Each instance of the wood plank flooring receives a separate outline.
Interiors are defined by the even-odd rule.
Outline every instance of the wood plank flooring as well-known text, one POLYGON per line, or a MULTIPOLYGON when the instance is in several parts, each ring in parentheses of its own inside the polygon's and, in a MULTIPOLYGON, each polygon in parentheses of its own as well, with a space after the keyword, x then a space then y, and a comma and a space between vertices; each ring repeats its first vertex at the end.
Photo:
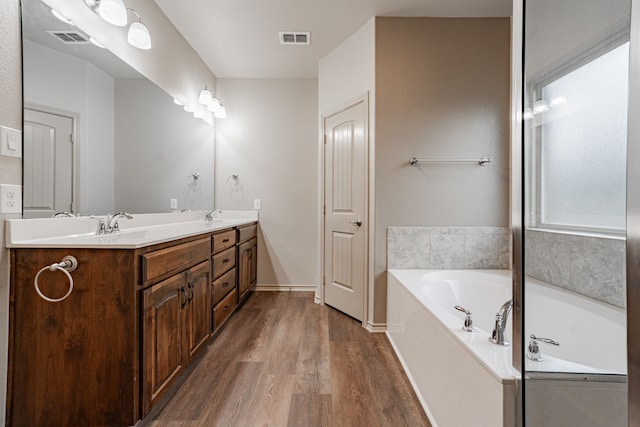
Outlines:
POLYGON ((180 388, 159 413, 143 424, 156 427, 227 426, 293 426, 368 426, 430 426, 428 421, 385 335, 368 333, 360 323, 329 307, 314 304, 312 292, 256 292, 203 351, 203 355, 180 388))

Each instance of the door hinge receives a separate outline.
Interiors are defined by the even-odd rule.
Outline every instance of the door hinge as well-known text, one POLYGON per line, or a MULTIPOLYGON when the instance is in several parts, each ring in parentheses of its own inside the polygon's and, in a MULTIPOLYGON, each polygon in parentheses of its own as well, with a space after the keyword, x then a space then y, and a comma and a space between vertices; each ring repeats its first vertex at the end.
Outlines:
POLYGON ((323 275, 322 282, 323 286, 327 285, 326 284, 326 277, 327 276, 323 275))
POLYGON ((327 142, 327 138, 326 134, 324 135, 323 136, 323 141, 325 145, 327 142))
POLYGON ((76 142, 75 140, 75 136, 73 133, 69 135, 71 136, 69 137, 70 141, 72 144, 76 142))
POLYGON ((323 205, 323 214, 327 215, 326 214, 326 205, 323 205))

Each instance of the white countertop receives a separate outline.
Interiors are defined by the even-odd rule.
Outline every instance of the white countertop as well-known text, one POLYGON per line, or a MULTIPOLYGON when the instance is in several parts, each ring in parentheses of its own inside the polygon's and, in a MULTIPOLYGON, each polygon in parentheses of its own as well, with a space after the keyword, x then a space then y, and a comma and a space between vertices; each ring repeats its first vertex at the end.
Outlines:
POLYGON ((211 223, 204 222, 204 211, 194 212, 155 214, 132 214, 133 219, 119 218, 120 231, 116 233, 95 235, 98 224, 98 218, 83 217, 73 218, 19 219, 6 220, 6 248, 87 248, 110 249, 134 249, 243 225, 258 221, 258 211, 225 211, 216 215, 211 223))

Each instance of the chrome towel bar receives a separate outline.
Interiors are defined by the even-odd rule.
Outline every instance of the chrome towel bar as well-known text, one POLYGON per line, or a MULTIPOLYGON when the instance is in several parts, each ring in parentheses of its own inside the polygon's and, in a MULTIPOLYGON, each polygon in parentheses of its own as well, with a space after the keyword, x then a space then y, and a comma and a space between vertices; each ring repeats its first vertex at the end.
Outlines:
POLYGON ((486 166, 487 164, 492 162, 492 158, 485 157, 478 159, 423 159, 415 157, 411 157, 409 160, 409 164, 412 166, 415 166, 420 163, 476 163, 482 166, 486 166))

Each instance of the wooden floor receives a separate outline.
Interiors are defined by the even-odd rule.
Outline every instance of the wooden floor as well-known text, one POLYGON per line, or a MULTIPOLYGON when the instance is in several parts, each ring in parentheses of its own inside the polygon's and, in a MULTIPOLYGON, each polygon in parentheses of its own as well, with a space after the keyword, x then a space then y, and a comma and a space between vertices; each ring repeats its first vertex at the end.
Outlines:
POLYGON ((368 426, 430 426, 428 421, 385 335, 368 333, 360 323, 329 307, 314 304, 312 292, 256 292, 215 338, 177 392, 160 412, 145 424, 156 427, 201 426, 368 426))

